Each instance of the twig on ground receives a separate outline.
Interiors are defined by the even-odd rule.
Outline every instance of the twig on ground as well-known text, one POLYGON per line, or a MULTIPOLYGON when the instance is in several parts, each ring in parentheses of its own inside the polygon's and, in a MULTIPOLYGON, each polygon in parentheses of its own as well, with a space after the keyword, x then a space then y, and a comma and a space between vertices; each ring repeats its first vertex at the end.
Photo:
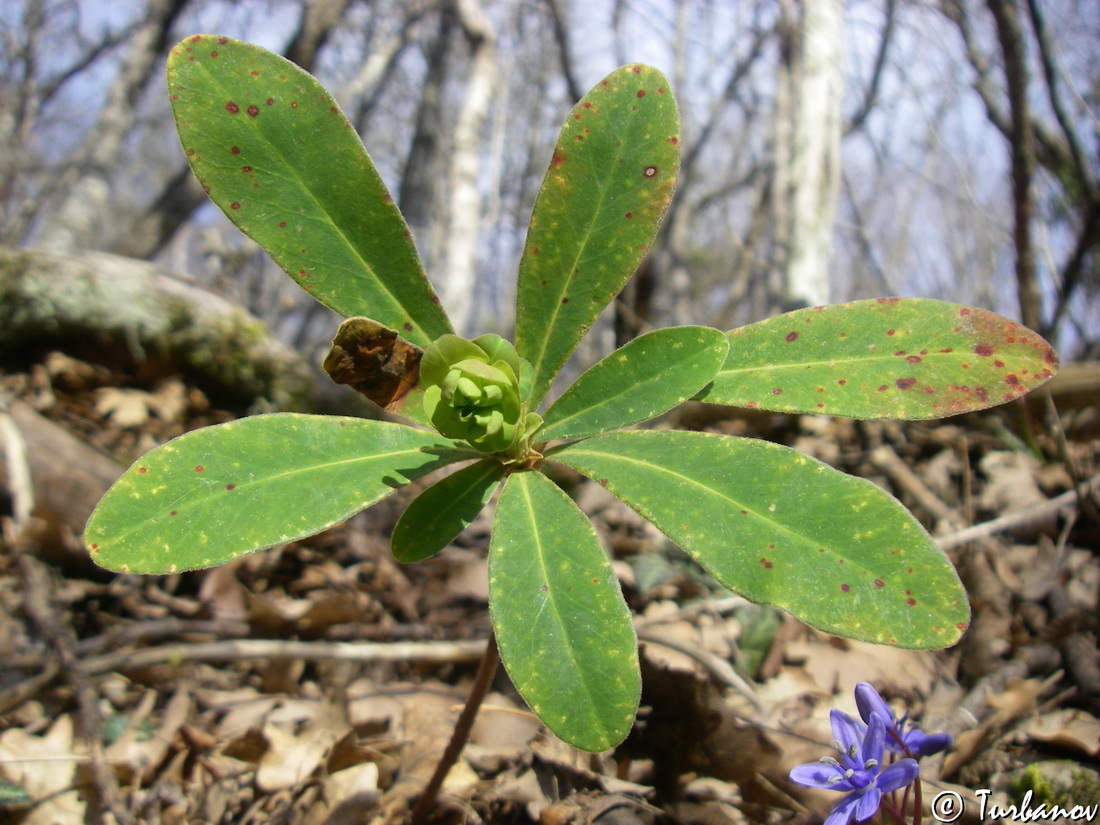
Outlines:
POLYGON ((886 473, 894 484, 913 497, 917 504, 939 522, 943 522, 957 529, 965 522, 960 514, 941 500, 896 453, 892 447, 884 445, 873 449, 869 457, 872 464, 878 469, 886 473))
POLYGON ((1001 532, 1044 520, 1053 513, 1063 508, 1074 506, 1080 501, 1100 490, 1100 474, 1096 474, 1076 490, 1068 491, 1045 502, 1027 507, 1020 510, 992 520, 968 527, 937 539, 938 545, 945 550, 1001 532))
POLYGON ((405 662, 448 663, 477 660, 482 654, 486 644, 484 640, 458 641, 375 643, 345 643, 240 639, 206 643, 162 645, 126 653, 115 653, 88 659, 85 664, 86 672, 92 675, 119 670, 131 670, 169 662, 196 661, 235 661, 245 659, 292 659, 370 662, 405 662))
MULTIPOLYGON (((129 671, 162 664, 189 661, 235 661, 249 659, 300 659, 312 661, 401 662, 446 663, 473 661, 482 655, 486 643, 481 640, 447 642, 346 643, 240 639, 215 642, 170 644, 88 658, 83 663, 83 672, 88 676, 118 671, 129 671)), ((0 692, 0 710, 12 707, 24 698, 31 696, 49 682, 58 671, 56 666, 47 674, 38 674, 0 692)))
POLYGON ((59 674, 60 668, 56 660, 51 659, 43 667, 42 672, 24 680, 9 688, 0 691, 0 714, 5 714, 24 702, 33 698, 59 674))
POLYGON ((76 646, 76 652, 84 658, 111 648, 118 648, 139 642, 147 642, 155 639, 192 634, 219 637, 225 639, 239 638, 249 635, 251 628, 247 623, 238 621, 214 620, 182 620, 174 617, 160 620, 135 622, 129 625, 117 626, 102 634, 80 640, 76 646))
POLYGON ((642 627, 638 631, 639 640, 668 648, 684 654, 694 659, 701 664, 719 681, 736 691, 749 701, 756 710, 762 709, 751 685, 733 669, 729 662, 705 650, 698 646, 656 631, 651 628, 642 627))

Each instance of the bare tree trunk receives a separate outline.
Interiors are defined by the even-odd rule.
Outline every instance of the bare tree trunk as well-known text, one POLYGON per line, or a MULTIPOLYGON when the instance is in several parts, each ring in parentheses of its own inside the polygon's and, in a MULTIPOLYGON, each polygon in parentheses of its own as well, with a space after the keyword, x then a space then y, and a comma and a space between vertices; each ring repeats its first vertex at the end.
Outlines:
POLYGON ((770 188, 771 204, 772 246, 770 265, 752 285, 750 296, 754 316, 763 317, 771 315, 784 307, 780 284, 789 267, 792 224, 791 208, 792 194, 791 168, 793 154, 796 83, 798 68, 798 32, 794 17, 793 0, 782 0, 778 32, 780 57, 777 69, 773 131, 772 136, 772 179, 770 188))
POLYGON ((140 96, 166 46, 170 28, 188 0, 149 0, 145 20, 135 33, 118 75, 109 92, 107 101, 84 146, 78 151, 74 166, 79 176, 68 189, 67 195, 41 235, 38 245, 57 250, 68 250, 101 245, 104 238, 110 237, 112 170, 118 166, 123 155, 126 138, 135 121, 135 111, 140 96))
POLYGON ((323 47, 332 31, 339 23, 351 0, 312 0, 306 6, 299 20, 299 25, 285 53, 286 58, 302 67, 307 69, 315 64, 318 51, 323 47))
POLYGON ((558 47, 561 65, 562 75, 565 81, 570 101, 579 101, 585 92, 577 79, 571 52, 571 46, 564 18, 558 0, 544 0, 552 22, 555 41, 558 47))
MULTIPOLYGON (((627 283, 616 304, 615 334, 618 347, 642 333, 656 321, 653 310, 659 303, 665 310, 661 322, 673 324, 688 324, 702 321, 697 304, 700 288, 697 276, 690 266, 693 222, 703 204, 713 193, 699 197, 698 190, 713 182, 703 167, 706 147, 719 132, 722 116, 736 102, 746 80, 755 66, 772 34, 770 26, 755 26, 744 50, 729 55, 728 74, 721 94, 712 99, 705 118, 697 124, 691 134, 684 132, 684 148, 677 190, 670 205, 655 248, 638 274, 627 283)), ((693 44, 686 12, 687 4, 682 4, 677 18, 676 59, 675 73, 680 79, 673 86, 684 87, 687 83, 686 58, 693 44)), ((690 108, 690 97, 681 96, 681 103, 690 108)), ((736 154, 744 145, 726 149, 736 154)), ((741 182, 748 181, 754 174, 748 173, 741 182)))
POLYGON ((839 167, 841 73, 841 40, 842 6, 840 0, 808 0, 802 4, 794 71, 790 75, 790 113, 788 171, 780 169, 781 158, 776 156, 777 175, 785 175, 785 185, 777 194, 789 200, 785 216, 788 221, 785 272, 786 297, 791 304, 812 306, 827 304, 830 298, 828 265, 832 252, 832 238, 840 180, 839 167))
POLYGON ((399 58, 412 41, 411 33, 415 23, 424 15, 423 2, 406 4, 403 8, 406 14, 397 32, 383 41, 365 57, 360 69, 352 81, 342 91, 340 97, 350 106, 354 105, 353 122, 364 136, 367 119, 377 106, 389 79, 393 77, 399 58))
POLYGON ((449 310, 458 331, 467 335, 477 323, 475 293, 476 267, 482 218, 484 212, 478 181, 482 157, 487 154, 482 130, 497 80, 496 35, 478 0, 457 0, 456 4, 459 20, 471 49, 471 62, 465 94, 454 131, 451 165, 451 190, 446 241, 444 246, 445 264, 441 286, 449 310))
POLYGON ((429 231, 435 211, 436 197, 443 170, 443 87, 447 78, 451 39, 455 23, 449 0, 443 0, 439 4, 440 17, 438 31, 426 54, 427 73, 422 86, 415 128, 398 193, 398 205, 415 235, 422 253, 429 249, 429 231))

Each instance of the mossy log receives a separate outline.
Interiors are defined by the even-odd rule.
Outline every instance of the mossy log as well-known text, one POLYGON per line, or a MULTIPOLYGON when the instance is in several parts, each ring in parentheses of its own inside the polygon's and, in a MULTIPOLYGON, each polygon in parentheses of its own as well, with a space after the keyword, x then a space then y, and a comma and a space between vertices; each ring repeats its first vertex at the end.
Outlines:
POLYGON ((147 359, 166 359, 206 391, 225 395, 244 408, 261 399, 271 409, 301 409, 313 407, 319 370, 272 336, 265 324, 223 296, 147 262, 91 251, 75 253, 0 249, 0 350, 8 362, 23 348, 66 345, 82 341, 98 345, 121 344, 137 363, 147 359))

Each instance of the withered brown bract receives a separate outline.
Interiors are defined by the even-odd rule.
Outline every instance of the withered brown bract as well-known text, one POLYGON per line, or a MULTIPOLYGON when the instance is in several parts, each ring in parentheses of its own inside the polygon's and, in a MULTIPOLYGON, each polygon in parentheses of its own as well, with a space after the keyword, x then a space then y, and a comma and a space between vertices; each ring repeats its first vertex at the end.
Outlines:
POLYGON ((323 368, 336 383, 347 385, 381 407, 390 411, 418 384, 420 362, 423 351, 400 337, 397 332, 365 317, 352 317, 341 324, 333 340, 332 347, 323 364, 323 368))

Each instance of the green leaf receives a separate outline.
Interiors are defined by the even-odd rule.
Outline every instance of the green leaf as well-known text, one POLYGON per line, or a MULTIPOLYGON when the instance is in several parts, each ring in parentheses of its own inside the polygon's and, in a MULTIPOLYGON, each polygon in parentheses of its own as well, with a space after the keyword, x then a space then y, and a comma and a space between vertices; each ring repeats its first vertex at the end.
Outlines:
POLYGON ((571 112, 561 130, 550 165, 537 196, 520 265, 517 297, 516 344, 519 355, 532 363, 535 375, 531 405, 534 409, 588 328, 633 272, 649 248, 672 195, 679 164, 679 117, 668 81, 657 69, 635 64, 617 69, 585 96, 571 112))
POLYGON ((666 412, 694 395, 710 381, 725 359, 729 347, 725 335, 709 327, 685 326, 657 330, 637 338, 597 363, 578 378, 546 412, 539 440, 582 437, 640 422, 666 412))
POLYGON ((481 461, 459 470, 434 484, 418 496, 406 509, 398 521, 391 536, 391 548, 394 556, 399 562, 410 563, 425 559, 441 551, 474 520, 489 500, 505 472, 505 467, 498 461, 489 459, 481 461))
POLYGON ((790 448, 754 439, 677 431, 631 431, 595 437, 554 452, 551 457, 593 478, 658 527, 703 565, 721 584, 755 602, 779 606, 811 625, 838 635, 908 648, 942 648, 958 640, 970 620, 966 594, 950 561, 907 510, 871 482, 844 474, 790 448))
POLYGON ((293 279, 320 301, 345 317, 366 316, 398 331, 412 343, 423 347, 452 328, 425 276, 408 228, 350 123, 332 97, 314 78, 282 57, 254 45, 215 35, 194 35, 177 44, 168 58, 167 76, 170 99, 182 146, 197 178, 212 199, 239 228, 260 244, 293 279))
POLYGON ((89 519, 84 539, 95 563, 123 573, 167 573, 219 565, 241 555, 319 532, 338 523, 439 466, 478 455, 434 434, 393 423, 350 418, 285 413, 252 417, 187 433, 144 455, 106 493, 89 519))
POLYGON ((489 555, 490 610, 502 660, 516 688, 547 727, 563 740, 583 750, 599 752, 618 744, 630 730, 641 694, 636 635, 616 577, 590 522, 566 494, 539 472, 517 472, 508 477, 498 504, 489 555))
POLYGON ((11 805, 27 805, 34 802, 34 798, 19 784, 0 775, 0 806, 11 805))
POLYGON ((708 402, 794 413, 818 413, 859 418, 930 419, 983 409, 1018 398, 1046 382, 1058 369, 1058 358, 1049 344, 1036 333, 1004 317, 982 310, 928 299, 887 298, 793 311, 729 332, 730 354, 709 389, 698 397, 708 402))

